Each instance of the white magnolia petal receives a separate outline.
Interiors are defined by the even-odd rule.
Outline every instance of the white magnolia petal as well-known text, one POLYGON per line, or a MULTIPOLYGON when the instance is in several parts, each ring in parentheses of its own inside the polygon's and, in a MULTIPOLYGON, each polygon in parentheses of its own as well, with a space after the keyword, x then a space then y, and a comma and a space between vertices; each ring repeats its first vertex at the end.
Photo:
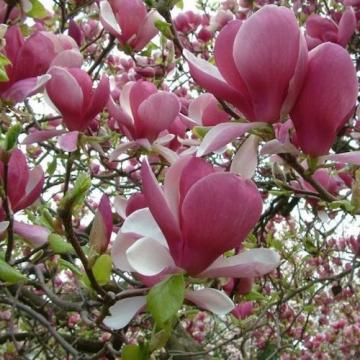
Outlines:
POLYGON ((114 200, 114 205, 115 211, 119 214, 122 219, 125 219, 126 217, 126 209, 128 204, 128 200, 125 198, 121 196, 116 196, 114 200))
POLYGON ((257 248, 258 249, 253 249, 242 252, 237 255, 225 258, 226 257, 220 257, 204 271, 197 276, 199 277, 251 277, 255 277, 264 275, 275 269, 280 264, 280 257, 278 253, 271 249, 257 248))
POLYGON ((1 221, 0 224, 0 235, 4 233, 8 227, 9 226, 9 222, 7 221, 1 221))
POLYGON ((320 157, 319 160, 321 162, 328 160, 340 163, 345 163, 355 165, 360 165, 360 151, 353 151, 351 152, 335 154, 331 154, 324 156, 320 157))
POLYGON ((101 1, 100 4, 100 17, 104 25, 105 26, 109 28, 106 30, 111 30, 120 35, 121 34, 121 30, 117 21, 114 14, 110 4, 108 1, 101 1))
POLYGON ((152 238, 156 240, 162 244, 167 246, 166 240, 162 232, 157 223, 150 212, 149 208, 142 208, 131 213, 125 220, 121 229, 121 233, 132 233, 137 234, 142 237, 148 237, 152 238))
POLYGON ((128 248, 132 246, 138 238, 132 234, 124 234, 119 232, 113 244, 112 243, 111 253, 113 264, 120 270, 129 272, 133 272, 134 270, 129 263, 127 257, 126 252, 128 248))
POLYGON ((235 155, 233 159, 231 164, 230 171, 241 176, 246 179, 251 179, 254 174, 258 164, 258 160, 257 151, 260 140, 258 136, 254 135, 250 135, 247 140, 243 143, 235 155))
POLYGON ((136 297, 131 297, 119 300, 114 305, 109 308, 110 316, 105 317, 103 322, 108 328, 116 330, 124 327, 129 324, 133 317, 139 313, 146 305, 146 296, 138 296, 136 297))
POLYGON ((168 247, 163 245, 156 240, 148 237, 145 237, 138 240, 126 251, 126 255, 129 263, 132 268, 137 272, 143 275, 148 276, 153 276, 158 274, 164 270, 168 268, 174 268, 175 264, 173 259, 170 254, 168 247))
POLYGON ((198 290, 194 291, 186 291, 185 298, 201 308, 209 311, 215 314, 220 315, 224 315, 228 313, 233 310, 235 306, 232 300, 222 291, 216 289, 208 288, 198 290))

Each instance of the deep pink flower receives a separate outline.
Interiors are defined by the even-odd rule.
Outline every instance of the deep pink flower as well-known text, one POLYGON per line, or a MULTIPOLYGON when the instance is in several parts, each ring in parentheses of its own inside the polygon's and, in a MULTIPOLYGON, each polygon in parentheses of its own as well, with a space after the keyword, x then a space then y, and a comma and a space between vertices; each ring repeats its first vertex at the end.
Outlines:
POLYGON ((89 75, 83 70, 76 68, 70 68, 66 69, 58 66, 54 66, 47 72, 51 75, 51 79, 46 85, 46 90, 49 97, 52 102, 61 114, 64 122, 70 131, 85 131, 91 122, 104 108, 109 98, 110 91, 108 78, 103 76, 95 90, 92 88, 93 84, 89 75))
POLYGON ((180 110, 180 105, 179 101, 175 95, 171 93, 163 91, 158 91, 155 85, 149 82, 143 81, 129 82, 123 87, 120 97, 120 106, 116 105, 112 98, 109 99, 108 108, 111 115, 118 123, 124 134, 131 140, 142 139, 146 139, 152 142, 157 139, 158 135, 163 131, 168 129, 175 120, 180 110))
POLYGON ((306 39, 309 50, 320 44, 324 42, 333 42, 345 47, 349 41, 354 32, 356 28, 356 18, 355 13, 352 7, 347 7, 347 8, 342 15, 338 24, 330 19, 324 18, 320 15, 314 14, 309 17, 306 22, 306 39))
POLYGON ((297 139, 300 146, 305 153, 314 156, 318 156, 327 154, 334 141, 338 131, 339 131, 349 118, 354 108, 358 91, 358 86, 355 68, 349 55, 345 49, 338 45, 333 43, 324 43, 311 50, 309 54, 309 63, 304 86, 290 114, 292 120, 296 129, 297 139))
POLYGON ((147 45, 154 36, 158 33, 158 29, 154 25, 155 21, 161 19, 161 17, 157 12, 153 10, 148 13, 145 5, 142 0, 109 0, 100 2, 100 17, 103 27, 111 34, 116 37, 122 46, 127 45, 131 47, 135 51, 139 51, 147 45))
POLYGON ((287 115, 291 109, 302 86, 306 72, 307 62, 307 49, 305 41, 300 31, 295 17, 292 11, 284 7, 270 6, 265 6, 245 21, 234 20, 225 26, 220 33, 215 44, 215 55, 216 67, 185 50, 184 54, 189 62, 191 74, 197 83, 218 98, 226 100, 238 108, 249 121, 277 122, 287 115))
POLYGON ((74 40, 70 37, 62 34, 58 35, 43 31, 37 32, 25 40, 18 26, 12 26, 7 31, 5 35, 6 45, 4 50, 4 54, 12 63, 5 68, 10 81, 0 83, 0 96, 4 99, 16 102, 22 101, 27 97, 39 91, 45 82, 49 80, 50 76, 45 74, 51 65, 72 66, 76 67, 81 65, 82 61, 82 57, 74 40))
MULTIPOLYGON (((26 208, 35 202, 40 195, 44 181, 44 174, 42 169, 39 165, 30 171, 27 165, 26 158, 24 154, 18 149, 12 150, 12 152, 8 162, 7 181, 8 186, 7 193, 11 208, 14 213, 26 208)), ((0 160, 0 182, 4 182, 4 164, 0 160)))

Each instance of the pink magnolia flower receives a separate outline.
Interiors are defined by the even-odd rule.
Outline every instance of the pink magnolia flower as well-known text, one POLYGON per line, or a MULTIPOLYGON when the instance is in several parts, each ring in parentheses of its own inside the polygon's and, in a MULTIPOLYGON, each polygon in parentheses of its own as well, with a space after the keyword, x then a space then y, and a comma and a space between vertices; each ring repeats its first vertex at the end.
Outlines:
POLYGON ((22 102, 26 97, 38 92, 50 77, 46 72, 52 64, 67 66, 81 66, 82 61, 82 57, 75 42, 71 37, 64 35, 56 35, 48 32, 42 31, 37 32, 25 40, 18 26, 12 26, 7 31, 5 35, 6 45, 4 50, 4 54, 12 63, 6 66, 6 70, 9 81, 0 83, 0 96, 4 99, 16 102, 22 102))
MULTIPOLYGON (((7 181, 12 186, 8 186, 7 195, 11 208, 14 213, 27 207, 34 203, 40 195, 44 181, 44 174, 42 169, 39 165, 30 171, 27 165, 26 158, 24 154, 18 149, 12 150, 12 153, 8 162, 7 181)), ((4 182, 4 164, 0 159, 0 181, 4 182)))
POLYGON ((355 68, 349 55, 345 49, 338 45, 333 43, 324 43, 311 50, 309 54, 309 63, 304 86, 290 114, 296 130, 297 140, 302 150, 307 154, 314 156, 318 156, 327 154, 335 139, 337 133, 347 121, 353 112, 358 91, 358 86, 355 68))
POLYGON ((157 12, 153 10, 148 13, 145 5, 142 0, 108 0, 100 2, 100 17, 103 27, 111 34, 116 37, 122 46, 128 45, 135 51, 139 51, 147 45, 154 36, 158 33, 158 29, 155 27, 154 23, 162 18, 157 12))
MULTIPOLYGON (((193 157, 183 157, 170 167, 166 174, 163 190, 158 184, 147 162, 143 163, 142 169, 143 191, 149 207, 138 210, 126 218, 122 227, 112 248, 112 256, 115 266, 124 271, 135 272, 151 280, 155 277, 158 282, 168 274, 184 271, 194 277, 256 277, 272 271, 279 264, 279 256, 271 249, 252 249, 231 257, 223 257, 223 253, 240 245, 260 217, 262 206, 262 199, 257 189, 251 181, 242 179, 234 174, 216 172, 212 166, 201 159, 193 157)), ((200 290, 186 292, 186 299, 200 307, 218 314, 225 314, 233 309, 234 305, 224 292, 214 289, 205 288, 200 290)), ((105 319, 105 324, 116 329, 125 325, 146 303, 145 297, 142 301, 137 297, 138 304, 133 304, 130 316, 119 313, 122 300, 111 309, 111 316, 105 319)))
POLYGON ((225 100, 236 106, 249 121, 277 122, 287 115, 291 109, 301 89, 306 72, 307 64, 307 49, 305 40, 300 31, 295 17, 292 11, 284 7, 270 6, 265 6, 245 21, 235 20, 227 24, 219 34, 215 44, 215 55, 216 67, 205 61, 196 57, 187 50, 183 51, 189 64, 191 74, 197 83, 218 98, 225 100))
POLYGON ((188 109, 188 116, 180 115, 183 120, 187 125, 191 127, 196 126, 214 126, 221 123, 226 122, 230 120, 230 116, 222 109, 221 105, 213 95, 208 93, 204 93, 195 99, 190 102, 188 109))
POLYGON ((252 314, 253 310, 253 306, 252 302, 248 301, 246 302, 244 302, 237 305, 235 307, 231 312, 237 319, 242 320, 248 317, 252 314))
MULTIPOLYGON (((10 184, 7 189, 7 196, 12 212, 15 213, 32 205, 39 197, 41 193, 44 181, 44 174, 42 169, 39 165, 30 171, 27 165, 26 158, 24 154, 18 149, 14 149, 11 154, 7 164, 7 184, 10 184)), ((50 231, 42 226, 27 224, 14 220, 13 227, 13 231, 35 246, 41 246, 46 242, 50 231)), ((0 233, 6 230, 9 222, 5 221, 6 214, 0 199, 0 233)), ((0 183, 4 183, 4 163, 0 160, 0 183)))
POLYGON ((163 91, 158 91, 155 85, 149 82, 143 81, 136 82, 129 82, 123 87, 120 97, 120 106, 116 104, 111 96, 107 105, 110 114, 116 122, 121 131, 131 141, 123 144, 119 147, 111 154, 110 159, 114 160, 125 150, 132 147, 142 146, 150 150, 154 150, 160 153, 172 163, 172 151, 165 146, 176 136, 168 133, 170 126, 175 122, 180 110, 180 104, 178 99, 174 94, 163 91), (158 137, 162 133, 163 137, 158 137))
POLYGON ((76 68, 64 68, 57 66, 52 66, 48 73, 51 75, 51 79, 46 85, 46 91, 49 98, 61 114, 64 122, 70 131, 85 131, 92 121, 104 108, 109 98, 110 91, 108 78, 103 76, 95 90, 92 88, 93 84, 89 75, 83 70, 76 68))
POLYGON ((333 42, 345 47, 349 41, 354 32, 356 28, 356 18, 355 13, 352 7, 347 7, 342 15, 338 24, 333 21, 333 20, 321 17, 320 15, 314 14, 309 17, 306 22, 306 39, 309 50, 320 44, 324 42, 333 42))

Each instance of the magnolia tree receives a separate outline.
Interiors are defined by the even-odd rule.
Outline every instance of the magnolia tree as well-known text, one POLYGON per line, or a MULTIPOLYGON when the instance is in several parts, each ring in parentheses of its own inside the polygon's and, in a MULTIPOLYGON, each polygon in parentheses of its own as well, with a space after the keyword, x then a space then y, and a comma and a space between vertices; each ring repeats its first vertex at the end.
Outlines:
POLYGON ((0 0, 0 87, 1 109, 0 132, 0 356, 5 359, 303 359, 352 359, 360 357, 360 142, 360 119, 356 109, 358 92, 360 0, 317 1, 212 1, 140 0, 60 0, 52 2, 0 0))

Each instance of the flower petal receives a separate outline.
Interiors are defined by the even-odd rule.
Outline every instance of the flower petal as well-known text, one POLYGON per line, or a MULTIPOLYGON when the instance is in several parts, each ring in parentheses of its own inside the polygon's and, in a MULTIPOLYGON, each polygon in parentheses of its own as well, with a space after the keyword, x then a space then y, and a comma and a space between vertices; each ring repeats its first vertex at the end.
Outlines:
POLYGON ((174 261, 169 252, 168 247, 163 245, 158 241, 154 239, 147 237, 143 237, 135 242, 127 249, 126 254, 129 263, 132 268, 137 272, 143 275, 148 276, 152 276, 156 275, 160 273, 166 269, 170 269, 175 267, 174 261))
POLYGON ((233 310, 235 306, 232 300, 223 292, 216 289, 208 288, 198 290, 194 291, 186 291, 185 298, 196 305, 200 308, 207 310, 215 314, 220 315, 224 315, 228 313, 233 310))
POLYGON ((79 135, 79 131, 71 131, 59 136, 58 140, 58 144, 61 149, 68 152, 73 152, 77 150, 77 144, 79 135))
POLYGON ((35 247, 38 247, 43 245, 48 242, 48 237, 50 234, 50 230, 42 226, 23 223, 23 222, 14 221, 14 225, 13 227, 14 233, 22 237, 32 245, 35 247))
POLYGON ((146 305, 146 296, 139 296, 137 297, 131 297, 119 300, 113 305, 109 308, 110 316, 105 317, 103 322, 108 328, 116 330, 121 329, 128 325, 132 318, 140 312, 146 305))
POLYGON ((220 149, 227 144, 239 137, 240 137, 250 130, 254 128, 266 125, 267 124, 259 122, 249 123, 240 123, 231 122, 227 123, 222 123, 215 126, 206 134, 197 151, 197 156, 202 156, 207 155, 212 152, 220 149))
POLYGON ((258 164, 258 160, 257 151, 260 139, 255 135, 250 135, 246 140, 241 146, 235 155, 231 163, 230 172, 237 174, 241 176, 246 179, 251 179, 254 174, 258 164))
POLYGON ((264 275, 275 269, 280 264, 280 257, 278 253, 271 249, 258 248, 244 251, 234 256, 225 258, 223 257, 219 258, 204 271, 196 276, 200 277, 221 277, 250 278, 264 275))

